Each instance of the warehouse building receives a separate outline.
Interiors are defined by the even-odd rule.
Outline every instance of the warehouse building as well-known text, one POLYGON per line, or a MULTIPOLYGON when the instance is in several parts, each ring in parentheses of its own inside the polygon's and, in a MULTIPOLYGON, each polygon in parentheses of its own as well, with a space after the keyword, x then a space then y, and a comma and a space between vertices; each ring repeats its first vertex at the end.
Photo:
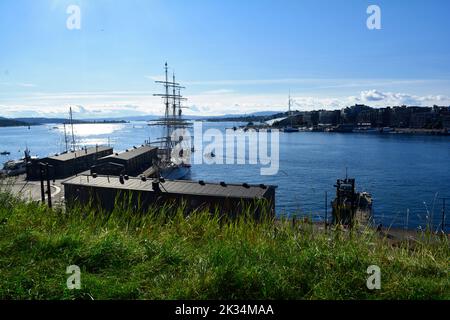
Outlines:
POLYGON ((126 176, 114 177, 94 176, 82 176, 74 177, 64 182, 66 204, 70 207, 73 203, 89 204, 111 213, 118 203, 125 203, 140 212, 146 212, 151 208, 162 206, 166 204, 174 204, 178 205, 185 204, 187 213, 197 209, 203 209, 233 217, 241 213, 245 208, 249 208, 258 217, 264 210, 266 214, 275 215, 275 186, 262 185, 234 184, 227 184, 223 182, 218 184, 201 181, 182 181, 150 180, 143 178, 130 178, 126 176))
POLYGON ((88 170, 97 162, 97 160, 113 153, 113 148, 104 146, 95 146, 97 147, 85 148, 80 150, 72 151, 40 159, 33 159, 27 166, 27 180, 40 180, 40 170, 41 164, 47 164, 50 166, 49 171, 52 179, 64 179, 88 170))
POLYGON ((149 168, 157 159, 158 147, 142 146, 140 147, 135 147, 122 153, 117 153, 98 159, 95 165, 91 167, 91 173, 101 175, 114 175, 118 176, 121 175, 137 176, 149 168))

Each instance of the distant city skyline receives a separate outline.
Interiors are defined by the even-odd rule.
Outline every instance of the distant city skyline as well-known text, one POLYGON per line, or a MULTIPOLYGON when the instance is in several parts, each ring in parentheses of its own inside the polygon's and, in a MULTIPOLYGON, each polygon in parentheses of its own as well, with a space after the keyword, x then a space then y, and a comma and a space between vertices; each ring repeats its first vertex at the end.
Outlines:
POLYGON ((350 1, 250 0, 246 1, 160 0, 109 1, 65 0, 3 0, 0 4, 0 117, 66 117, 68 107, 72 106, 78 118, 98 118, 163 114, 163 104, 152 94, 162 90, 153 81, 161 78, 165 61, 184 86, 188 115, 205 115, 240 114, 264 111, 286 111, 289 91, 296 102, 295 108, 304 111, 316 109, 335 109, 358 104, 380 107, 402 105, 431 106, 435 105, 450 106, 450 23, 448 16, 450 2, 444 0, 399 2, 354 0, 350 1), (377 4, 381 10, 382 30, 369 30, 366 26, 367 6, 377 4), (66 9, 74 5, 80 9, 80 29, 70 30, 66 24, 71 15, 66 9))

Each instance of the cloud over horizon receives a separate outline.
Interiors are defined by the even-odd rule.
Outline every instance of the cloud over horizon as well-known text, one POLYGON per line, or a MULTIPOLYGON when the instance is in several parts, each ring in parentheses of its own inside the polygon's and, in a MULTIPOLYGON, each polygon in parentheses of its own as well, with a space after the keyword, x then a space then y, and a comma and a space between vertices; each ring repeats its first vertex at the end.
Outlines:
MULTIPOLYGON (((16 99, 0 99, 0 116, 11 117, 67 117, 69 106, 71 106, 77 118, 105 118, 138 116, 163 114, 163 105, 160 98, 144 92, 135 91, 123 92, 114 91, 106 92, 76 92, 47 94, 41 93, 29 94, 16 99)), ((263 111, 283 111, 287 109, 287 95, 277 93, 257 94, 248 94, 229 89, 224 89, 209 90, 187 96, 188 100, 185 105, 190 108, 184 112, 189 115, 216 115, 249 113, 263 111)), ((296 109, 307 111, 321 109, 338 109, 357 104, 366 104, 373 107, 379 107, 403 105, 426 106, 431 106, 435 104, 450 106, 450 97, 442 95, 427 95, 421 96, 398 92, 386 92, 374 89, 360 91, 358 95, 350 96, 334 97, 305 95, 292 93, 296 109)))

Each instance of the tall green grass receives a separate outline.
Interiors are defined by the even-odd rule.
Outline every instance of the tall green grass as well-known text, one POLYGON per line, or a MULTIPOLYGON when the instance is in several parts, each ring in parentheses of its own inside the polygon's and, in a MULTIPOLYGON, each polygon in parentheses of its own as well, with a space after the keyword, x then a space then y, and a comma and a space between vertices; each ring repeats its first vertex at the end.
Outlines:
POLYGON ((6 192, 0 192, 0 299, 450 299, 449 272, 449 244, 447 239, 425 239, 412 246, 408 244, 393 246, 371 231, 350 233, 339 231, 317 232, 311 224, 301 222, 294 224, 289 220, 274 221, 270 217, 255 222, 248 213, 234 220, 229 220, 204 212, 197 212, 185 217, 183 206, 168 206, 141 214, 132 212, 123 204, 117 204, 115 211, 109 214, 89 207, 75 207, 67 212, 59 208, 51 210, 37 203, 26 203, 6 192), (366 286, 366 271, 369 265, 378 265, 381 269, 382 290, 368 290, 366 286), (81 267, 81 290, 68 290, 66 268, 69 264, 81 267))

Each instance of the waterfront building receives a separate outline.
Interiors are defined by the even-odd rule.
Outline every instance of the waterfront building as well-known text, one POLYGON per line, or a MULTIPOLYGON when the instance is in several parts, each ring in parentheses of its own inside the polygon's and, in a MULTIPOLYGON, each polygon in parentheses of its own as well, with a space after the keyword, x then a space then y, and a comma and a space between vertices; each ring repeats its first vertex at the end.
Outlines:
POLYGON ((303 118, 303 125, 310 127, 317 126, 319 123, 319 111, 312 111, 308 112, 300 112, 303 118))
POLYGON ((365 105, 360 104, 356 104, 356 105, 342 109, 341 112, 341 124, 356 124, 358 119, 358 115, 363 111, 365 111, 374 110, 370 107, 365 105))
POLYGON ((187 213, 200 209, 208 210, 212 213, 217 212, 221 214, 234 216, 239 214, 246 208, 251 207, 257 216, 262 213, 260 204, 264 203, 270 215, 275 215, 275 186, 266 185, 230 184, 223 182, 218 184, 201 181, 179 181, 159 179, 151 180, 144 178, 131 178, 124 176, 117 177, 97 176, 88 176, 80 175, 64 182, 66 204, 70 207, 73 203, 90 204, 109 212, 113 210, 118 200, 129 205, 133 209, 146 213, 150 208, 172 204, 178 205, 185 204, 187 213))
POLYGON ((120 175, 120 174, 132 176, 138 176, 153 165, 157 160, 158 152, 158 148, 145 145, 138 147, 133 147, 133 149, 120 153, 115 153, 99 159, 91 168, 91 173, 96 173, 102 175, 120 175))
POLYGON ((410 124, 410 122, 411 110, 405 106, 394 106, 392 110, 391 124, 390 125, 391 127, 400 128, 408 128, 410 124))
POLYGON ((363 124, 361 123, 369 124, 373 127, 377 126, 378 117, 378 113, 377 109, 363 109, 357 114, 356 119, 358 125, 363 124))
POLYGON ((377 109, 376 123, 376 127, 381 127, 381 128, 385 127, 389 127, 391 126, 392 110, 390 107, 386 107, 388 108, 383 108, 377 109))
POLYGON ((442 126, 445 130, 446 129, 450 130, 450 110, 449 112, 442 114, 442 126))
POLYGON ((433 112, 429 111, 426 111, 422 112, 416 112, 411 114, 410 127, 410 128, 419 129, 428 128, 426 129, 431 129, 435 127, 436 118, 436 114, 433 112))
POLYGON ((324 125, 329 125, 334 126, 338 124, 339 124, 340 116, 340 111, 336 110, 330 111, 326 110, 322 110, 320 111, 319 112, 319 124, 324 125))
POLYGON ((85 148, 75 151, 71 151, 40 159, 31 159, 27 166, 27 180, 39 180, 41 176, 40 169, 41 171, 41 164, 48 164, 50 176, 53 179, 64 179, 90 169, 91 166, 95 164, 97 160, 113 153, 113 148, 105 146, 95 146, 97 147, 85 148))

